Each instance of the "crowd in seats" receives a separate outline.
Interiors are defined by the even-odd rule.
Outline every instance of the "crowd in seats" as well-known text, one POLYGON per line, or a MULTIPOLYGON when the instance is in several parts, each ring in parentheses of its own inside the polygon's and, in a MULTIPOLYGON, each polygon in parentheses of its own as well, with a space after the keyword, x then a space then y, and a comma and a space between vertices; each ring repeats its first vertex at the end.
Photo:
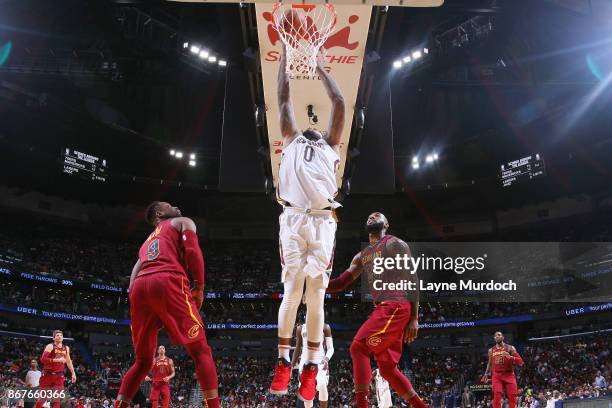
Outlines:
MULTIPOLYGON (((547 401, 555 399, 588 398, 612 394, 612 359, 610 355, 610 335, 595 335, 586 337, 531 343, 519 349, 525 361, 524 367, 519 370, 518 381, 520 390, 518 402, 520 408, 545 408, 547 401)), ((400 366, 413 382, 416 390, 433 407, 460 407, 461 386, 470 384, 470 378, 475 384, 483 371, 483 354, 478 352, 434 351, 426 349, 412 352, 400 366)), ((253 356, 248 358, 228 357, 216 357, 222 402, 228 407, 252 408, 271 407, 282 408, 294 406, 297 381, 297 370, 293 374, 292 384, 289 394, 281 397, 270 395, 268 389, 273 374, 274 358, 253 356)), ((70 396, 88 399, 92 408, 101 407, 104 399, 112 401, 121 378, 133 360, 133 356, 127 352, 93 354, 94 364, 87 367, 74 346, 72 353, 78 379, 77 384, 68 386, 70 396)), ((18 386, 25 375, 30 359, 39 357, 46 341, 11 337, 0 337, 1 385, 18 386)), ((353 394, 351 359, 335 357, 330 362, 329 407, 351 407, 353 394)), ((177 349, 170 347, 167 355, 175 361, 176 375, 171 384, 173 407, 188 407, 191 391, 196 385, 193 365, 190 359, 177 349)), ((477 408, 491 408, 490 392, 476 393, 477 408)), ((145 397, 149 389, 146 384, 141 389, 145 397)))

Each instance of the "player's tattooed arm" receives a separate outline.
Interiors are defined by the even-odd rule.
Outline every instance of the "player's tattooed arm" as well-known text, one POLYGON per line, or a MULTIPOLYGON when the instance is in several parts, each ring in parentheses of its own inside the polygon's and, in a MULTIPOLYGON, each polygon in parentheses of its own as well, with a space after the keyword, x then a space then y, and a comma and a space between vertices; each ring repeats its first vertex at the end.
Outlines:
POLYGON ((491 350, 488 351, 488 356, 486 369, 484 374, 481 379, 481 382, 485 383, 488 382, 488 378, 490 374, 490 369, 492 354, 491 350))
POLYGON ((133 267, 130 278, 128 292, 131 291, 132 286, 135 279, 137 275, 141 268, 142 264, 140 260, 139 258, 133 267))
POLYGON ((301 332, 302 326, 300 325, 295 328, 296 346, 292 356, 291 367, 296 368, 300 358, 302 350, 302 337, 301 332))
POLYGON ((332 107, 328 132, 324 136, 327 142, 332 148, 337 149, 341 141, 343 128, 345 123, 345 103, 344 98, 340 89, 332 77, 324 69, 322 59, 318 59, 317 72, 332 103, 332 107))
POLYGON ((74 368, 73 363, 70 356, 70 351, 68 346, 66 346, 66 364, 71 374, 71 382, 74 383, 76 382, 76 374, 74 368))
POLYGON ((279 65, 277 91, 277 96, 279 108, 281 133, 283 139, 284 147, 290 144, 299 132, 290 95, 289 76, 286 71, 286 63, 287 65, 285 47, 283 44, 279 65))
MULTIPOLYGON (((418 272, 405 269, 401 270, 402 276, 402 280, 411 281, 413 282, 416 289, 408 293, 408 297, 413 307, 411 309, 411 317, 418 320, 419 299, 420 295, 419 288, 418 272)), ((408 244, 399 238, 393 238, 387 241, 386 246, 388 256, 394 258, 397 256, 404 257, 411 257, 412 256, 410 248, 408 244)))
POLYGON ((342 291, 349 287, 359 276, 362 272, 363 268, 361 260, 361 252, 359 252, 353 259, 348 269, 336 278, 330 280, 327 288, 327 292, 333 293, 337 293, 342 291))
MULTIPOLYGON (((409 292, 408 296, 411 306, 411 313, 409 322, 404 333, 404 341, 407 343, 411 343, 417 338, 419 327, 418 321, 419 301, 419 285, 417 271, 402 271, 402 280, 411 281, 414 283, 416 289, 409 292)), ((404 257, 404 256, 411 257, 411 252, 408 244, 399 238, 393 238, 387 241, 386 246, 387 252, 389 257, 394 258, 397 256, 404 257)))

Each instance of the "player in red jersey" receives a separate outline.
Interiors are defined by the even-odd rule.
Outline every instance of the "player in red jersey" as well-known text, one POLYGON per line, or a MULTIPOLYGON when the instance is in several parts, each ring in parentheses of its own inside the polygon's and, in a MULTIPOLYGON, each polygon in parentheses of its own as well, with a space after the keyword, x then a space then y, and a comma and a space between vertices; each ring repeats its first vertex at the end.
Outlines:
POLYGON ((482 378, 483 383, 488 382, 492 365, 492 381, 493 403, 493 408, 501 408, 502 404, 502 394, 504 391, 508 400, 509 408, 516 408, 517 390, 517 386, 516 377, 514 371, 514 365, 523 366, 523 360, 514 347, 508 344, 504 343, 504 335, 499 331, 494 334, 495 346, 488 350, 488 360, 485 373, 482 378))
POLYGON ((145 381, 153 381, 150 394, 150 399, 152 403, 152 408, 158 408, 158 404, 160 393, 162 397, 162 408, 169 408, 170 398, 170 391, 169 382, 175 375, 173 360, 165 356, 165 347, 162 345, 158 347, 158 357, 154 359, 153 366, 153 378, 149 377, 150 376, 145 377, 145 381))
POLYGON ((206 339, 203 323, 199 313, 203 300, 204 278, 204 259, 198 243, 195 224, 191 219, 181 216, 180 210, 165 202, 155 201, 146 209, 145 219, 156 228, 139 249, 139 258, 132 270, 129 292, 132 338, 136 357, 135 361, 123 379, 115 405, 116 408, 128 407, 138 388, 152 368, 156 349, 158 331, 163 325, 174 344, 182 344, 195 363, 196 376, 203 392, 203 403, 205 408, 219 408, 217 372, 210 348, 206 339), (190 290, 187 269, 191 272, 194 288, 190 290))
MULTIPOLYGON (((66 365, 71 373, 71 382, 76 383, 76 376, 70 355, 69 347, 63 344, 63 334, 61 330, 53 330, 53 343, 48 344, 45 348, 42 355, 41 362, 43 366, 42 375, 40 379, 39 386, 41 390, 64 390, 64 374, 66 365)), ((52 402, 52 408, 60 408, 60 400, 55 398, 52 402)), ((41 408, 45 401, 41 399, 36 402, 36 408, 41 408)))
POLYGON ((361 273, 365 272, 375 306, 374 310, 358 331, 349 349, 353 364, 356 408, 368 408, 368 395, 372 372, 369 355, 373 353, 382 376, 401 397, 415 408, 426 408, 427 406, 418 396, 409 380, 397 367, 402 353, 403 342, 411 342, 416 339, 418 330, 418 291, 408 292, 404 290, 387 290, 382 284, 390 284, 411 281, 418 283, 416 273, 394 267, 379 271, 376 267, 376 258, 390 258, 410 256, 410 250, 407 244, 398 238, 386 234, 389 224, 385 216, 377 211, 368 217, 366 228, 369 234, 369 245, 354 257, 349 268, 338 277, 330 281, 326 291, 336 293, 347 288, 361 273))

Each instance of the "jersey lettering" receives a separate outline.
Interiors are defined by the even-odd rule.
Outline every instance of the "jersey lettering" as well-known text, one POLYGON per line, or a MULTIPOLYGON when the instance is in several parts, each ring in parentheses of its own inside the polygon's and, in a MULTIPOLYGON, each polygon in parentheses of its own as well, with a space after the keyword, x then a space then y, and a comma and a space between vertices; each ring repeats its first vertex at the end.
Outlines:
POLYGON ((158 257, 160 252, 159 247, 159 239, 154 239, 148 244, 147 251, 147 260, 151 261, 154 260, 158 257))

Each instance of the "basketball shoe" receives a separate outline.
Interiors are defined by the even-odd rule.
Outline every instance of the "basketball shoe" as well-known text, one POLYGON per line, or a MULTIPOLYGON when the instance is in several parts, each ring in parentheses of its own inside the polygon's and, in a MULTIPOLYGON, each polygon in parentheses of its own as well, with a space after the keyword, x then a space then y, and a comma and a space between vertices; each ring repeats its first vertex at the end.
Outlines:
POLYGON ((291 376, 291 364, 286 360, 280 357, 275 367, 275 374, 270 389, 270 393, 277 395, 283 395, 287 394, 288 390, 288 384, 290 380, 291 376))
POLYGON ((300 378, 300 385, 299 389, 298 396, 302 401, 313 401, 316 393, 316 379, 318 371, 317 364, 309 363, 304 366, 300 378))

